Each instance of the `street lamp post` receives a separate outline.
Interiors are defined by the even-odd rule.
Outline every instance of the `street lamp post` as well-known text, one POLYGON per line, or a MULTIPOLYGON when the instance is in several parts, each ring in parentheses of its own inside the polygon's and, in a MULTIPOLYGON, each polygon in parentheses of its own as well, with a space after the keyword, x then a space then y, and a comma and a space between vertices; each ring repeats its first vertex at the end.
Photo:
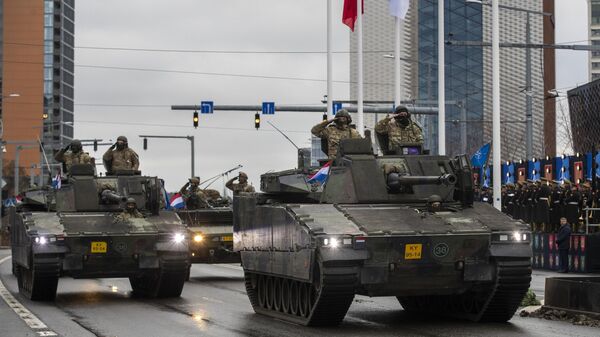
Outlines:
POLYGON ((37 146, 29 145, 30 146, 18 145, 17 144, 15 154, 14 175, 14 183, 15 185, 14 190, 14 194, 17 195, 19 194, 19 167, 20 155, 20 151, 26 149, 32 149, 37 148, 37 146))

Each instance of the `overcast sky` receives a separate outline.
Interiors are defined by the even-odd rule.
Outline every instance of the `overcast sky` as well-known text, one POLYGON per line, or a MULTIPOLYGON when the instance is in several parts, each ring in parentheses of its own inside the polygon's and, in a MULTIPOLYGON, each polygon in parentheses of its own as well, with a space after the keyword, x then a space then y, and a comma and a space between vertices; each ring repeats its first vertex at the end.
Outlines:
MULTIPOLYGON (((255 186, 259 183, 259 175, 269 170, 281 170, 296 166, 296 149, 266 123, 270 120, 288 133, 289 137, 300 146, 310 146, 310 128, 322 119, 319 113, 279 113, 263 120, 260 131, 253 128, 253 112, 216 112, 212 115, 201 115, 199 129, 192 128, 192 112, 170 111, 170 105, 198 104, 203 100, 211 100, 218 104, 259 104, 263 101, 274 101, 278 104, 319 104, 326 91, 326 82, 180 73, 192 72, 318 79, 326 79, 326 54, 176 53, 172 52, 105 50, 78 48, 76 52, 75 136, 82 139, 97 138, 114 141, 118 135, 126 135, 139 156, 144 174, 163 176, 169 190, 178 189, 190 176, 190 146, 187 140, 149 140, 148 150, 143 152, 140 134, 196 136, 196 174, 205 179, 242 163, 255 186), (101 66, 178 71, 165 72, 106 69, 85 66, 101 66), (145 107, 128 107, 119 105, 149 105, 145 107)), ((105 0, 101 1, 81 0, 76 2, 76 47, 118 47, 148 49, 245 51, 326 51, 326 0, 218 0, 105 0)), ((557 0, 557 42, 587 41, 586 0, 557 0)), ((587 82, 587 52, 558 51, 557 56, 558 88, 568 88, 587 82)), ((347 27, 340 23, 343 0, 335 1, 334 51, 348 51, 349 33, 347 27)), ((348 54, 335 54, 334 78, 340 81, 349 80, 348 54)), ((348 84, 338 82, 334 87, 334 98, 343 100, 348 98, 348 84)), ((223 184, 219 181, 214 187, 221 189, 223 184)), ((104 148, 94 154, 98 159, 104 148)))

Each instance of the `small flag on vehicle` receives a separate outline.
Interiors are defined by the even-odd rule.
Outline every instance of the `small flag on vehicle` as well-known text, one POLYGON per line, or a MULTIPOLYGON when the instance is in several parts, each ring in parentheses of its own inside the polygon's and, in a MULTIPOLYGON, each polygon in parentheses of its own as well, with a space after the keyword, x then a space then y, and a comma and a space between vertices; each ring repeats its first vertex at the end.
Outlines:
POLYGON ((171 208, 178 209, 183 209, 185 205, 184 199, 180 193, 176 193, 171 196, 169 204, 171 208))
POLYGON ((328 162, 316 172, 316 173, 309 177, 308 183, 315 183, 324 184, 328 177, 329 172, 330 168, 331 162, 332 161, 328 162))

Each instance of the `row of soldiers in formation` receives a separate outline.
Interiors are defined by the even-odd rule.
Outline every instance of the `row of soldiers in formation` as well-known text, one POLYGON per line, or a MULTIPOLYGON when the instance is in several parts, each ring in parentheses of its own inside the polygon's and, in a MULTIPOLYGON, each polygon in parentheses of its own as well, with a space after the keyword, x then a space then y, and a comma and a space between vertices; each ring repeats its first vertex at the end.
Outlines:
MULTIPOLYGON (((561 181, 550 181, 543 178, 539 181, 523 181, 516 184, 507 184, 502 187, 502 211, 516 219, 520 219, 531 225, 533 230, 539 232, 557 232, 560 227, 560 218, 565 217, 575 232, 586 233, 586 223, 593 224, 600 224, 600 212, 591 210, 586 213, 586 208, 594 209, 600 206, 600 194, 598 188, 592 188, 592 184, 588 181, 581 184, 575 184, 568 180, 561 181)), ((492 203, 493 199, 491 189, 484 188, 476 192, 476 200, 492 203)), ((589 233, 597 231, 598 227, 589 227, 589 233)))

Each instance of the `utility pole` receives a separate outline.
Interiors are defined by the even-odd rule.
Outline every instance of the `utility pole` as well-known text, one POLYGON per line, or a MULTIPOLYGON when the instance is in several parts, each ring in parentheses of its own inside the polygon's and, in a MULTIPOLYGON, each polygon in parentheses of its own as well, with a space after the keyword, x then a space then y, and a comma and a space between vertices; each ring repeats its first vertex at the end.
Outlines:
POLYGON ((38 148, 38 146, 28 145, 30 146, 18 145, 17 144, 15 153, 14 174, 14 195, 18 195, 19 193, 19 167, 20 155, 20 151, 26 149, 33 149, 38 148))
POLYGON ((173 136, 151 135, 139 135, 140 138, 146 138, 144 139, 151 138, 172 139, 186 139, 190 141, 191 149, 191 173, 190 177, 195 177, 195 143, 194 136, 173 136))
MULTIPOLYGON (((526 48, 526 84, 525 88, 526 100, 526 158, 531 159, 533 156, 533 127, 532 123, 533 103, 532 73, 531 48, 526 48)), ((531 13, 527 12, 526 27, 526 44, 531 44, 531 39, 530 14, 531 13)))

